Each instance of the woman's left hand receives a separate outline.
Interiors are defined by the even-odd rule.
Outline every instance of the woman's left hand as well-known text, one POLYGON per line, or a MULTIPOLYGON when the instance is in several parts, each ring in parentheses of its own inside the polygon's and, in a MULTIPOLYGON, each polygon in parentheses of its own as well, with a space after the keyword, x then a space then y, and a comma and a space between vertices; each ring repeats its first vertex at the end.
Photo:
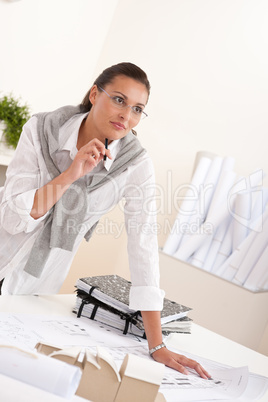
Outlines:
POLYGON ((153 357, 155 361, 162 363, 169 367, 174 369, 186 375, 189 374, 187 367, 195 370, 199 374, 201 378, 206 379, 211 378, 210 374, 197 362, 182 355, 175 353, 171 351, 166 348, 161 348, 153 353, 152 357, 153 357))

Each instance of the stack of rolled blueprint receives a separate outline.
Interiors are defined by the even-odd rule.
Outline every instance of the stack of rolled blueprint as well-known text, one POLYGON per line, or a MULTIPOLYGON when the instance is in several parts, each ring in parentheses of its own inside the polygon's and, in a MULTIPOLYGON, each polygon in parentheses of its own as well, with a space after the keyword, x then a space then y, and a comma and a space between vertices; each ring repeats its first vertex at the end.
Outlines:
POLYGON ((189 184, 171 231, 162 250, 166 253, 242 286, 253 291, 264 291, 268 289, 268 190, 262 186, 263 180, 263 169, 257 169, 247 177, 238 176, 234 170, 234 159, 230 157, 222 157, 209 153, 199 152, 196 158, 192 178, 189 184))

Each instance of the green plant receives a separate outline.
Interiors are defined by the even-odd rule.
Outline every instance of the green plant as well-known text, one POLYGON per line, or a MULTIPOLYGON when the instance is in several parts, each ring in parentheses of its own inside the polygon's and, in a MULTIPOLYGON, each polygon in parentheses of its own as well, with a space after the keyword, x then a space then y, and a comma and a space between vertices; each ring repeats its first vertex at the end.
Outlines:
POLYGON ((22 131, 23 126, 30 117, 30 114, 28 105, 22 105, 19 98, 18 100, 11 95, 5 95, 0 100, 0 121, 4 122, 6 127, 4 128, 3 132, 5 139, 6 143, 11 147, 16 148, 18 142, 22 131))

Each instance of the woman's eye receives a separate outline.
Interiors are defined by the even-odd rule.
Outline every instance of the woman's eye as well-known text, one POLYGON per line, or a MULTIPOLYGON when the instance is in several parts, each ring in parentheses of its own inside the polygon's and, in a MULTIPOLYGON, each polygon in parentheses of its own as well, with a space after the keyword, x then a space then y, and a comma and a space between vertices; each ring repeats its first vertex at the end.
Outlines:
POLYGON ((124 105, 125 102, 123 98, 116 96, 112 98, 114 99, 113 100, 116 104, 120 105, 124 105))
POLYGON ((143 112, 142 108, 138 107, 139 106, 134 106, 133 109, 134 112, 138 114, 141 114, 143 112))

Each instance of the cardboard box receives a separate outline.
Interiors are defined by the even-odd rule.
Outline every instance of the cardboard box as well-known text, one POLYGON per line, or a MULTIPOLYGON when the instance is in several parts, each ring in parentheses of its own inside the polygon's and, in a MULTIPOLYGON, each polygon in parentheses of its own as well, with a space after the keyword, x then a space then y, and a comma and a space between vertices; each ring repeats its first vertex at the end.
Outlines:
POLYGON ((114 402, 134 402, 138 401, 155 402, 158 394, 158 392, 164 373, 165 366, 152 360, 147 360, 135 355, 128 354, 125 357, 120 370, 121 380, 121 384, 120 386, 114 402))
POLYGON ((36 351, 43 354, 48 355, 49 355, 54 352, 57 351, 61 350, 61 348, 57 346, 51 344, 37 343, 35 347, 36 351))
POLYGON ((77 390, 76 395, 95 402, 113 402, 117 393, 121 379, 113 360, 110 355, 100 348, 97 348, 97 356, 91 354, 88 350, 82 351, 81 347, 74 347, 66 349, 60 349, 51 345, 38 343, 36 346, 37 351, 41 353, 46 354, 51 357, 79 367, 82 371, 82 375, 79 386, 77 390))
POLYGON ((51 357, 79 367, 82 371, 82 376, 76 395, 94 402, 139 402, 143 401, 150 402, 165 402, 164 396, 158 392, 164 373, 165 366, 150 359, 146 359, 129 354, 125 357, 119 373, 112 357, 103 348, 97 347, 97 352, 95 356, 87 350, 76 347, 65 349, 60 349, 59 347, 47 344, 37 343, 36 350, 51 357))
POLYGON ((97 347, 97 356, 91 355, 87 350, 85 362, 83 366, 83 372, 80 384, 76 393, 77 395, 95 402, 113 402, 116 396, 120 383, 121 379, 114 362, 109 354, 102 350, 104 349, 97 347))

